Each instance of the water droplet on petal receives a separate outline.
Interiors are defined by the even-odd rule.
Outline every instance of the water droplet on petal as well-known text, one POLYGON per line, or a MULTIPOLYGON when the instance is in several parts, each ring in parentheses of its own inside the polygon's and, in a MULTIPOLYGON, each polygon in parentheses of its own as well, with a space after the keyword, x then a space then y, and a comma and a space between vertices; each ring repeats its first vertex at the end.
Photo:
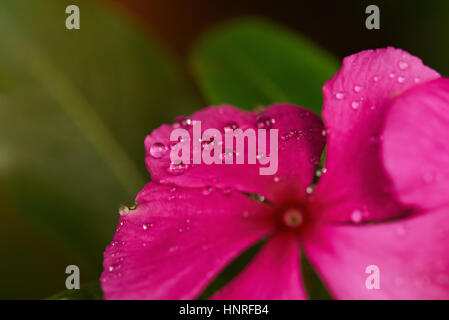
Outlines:
POLYGON ((400 83, 404 83, 405 82, 405 78, 401 76, 399 77, 398 77, 397 81, 400 83))
POLYGON ((400 61, 399 64, 398 63, 400 69, 403 70, 407 69, 408 67, 408 63, 404 61, 400 61))
POLYGON ((395 78, 395 74, 394 73, 390 73, 389 76, 391 79, 395 78))
POLYGON ((109 266, 109 269, 108 267, 109 272, 113 272, 119 268, 119 265, 117 264, 113 264, 109 266))
POLYGON ((361 86, 357 85, 355 86, 354 87, 354 92, 358 93, 361 92, 362 88, 361 86))
POLYGON ((311 194, 313 193, 313 187, 312 186, 308 186, 306 189, 306 193, 310 195, 311 194))
POLYGON ((232 121, 228 123, 224 126, 224 130, 235 130, 239 128, 239 126, 236 122, 232 121))
POLYGON ((273 126, 275 122, 275 119, 273 118, 262 115, 258 117, 257 122, 256 124, 257 128, 264 129, 271 129, 273 126))
POLYGON ((139 203, 137 202, 136 201, 133 205, 128 207, 129 206, 121 205, 119 208, 119 212, 120 216, 127 216, 130 212, 135 211, 138 207, 139 203))
POLYGON ((173 126, 175 128, 187 128, 191 126, 192 124, 192 120, 188 118, 184 117, 177 117, 179 118, 175 119, 173 126))
POLYGON ((162 143, 157 142, 157 143, 152 144, 149 151, 151 156, 156 159, 160 159, 160 158, 164 157, 167 152, 168 148, 162 143))
POLYGON ((154 225, 153 223, 146 223, 142 225, 142 229, 146 231, 152 228, 154 225))
POLYGON ((376 83, 377 82, 380 80, 380 77, 378 76, 374 76, 373 79, 376 83))
POLYGON ((223 193, 226 197, 227 196, 231 195, 232 192, 232 188, 230 187, 226 187, 223 189, 223 193))
POLYGON ((273 178, 274 182, 279 182, 280 180, 280 178, 279 177, 275 177, 273 178))
POLYGON ((357 224, 361 222, 362 222, 363 216, 363 215, 362 211, 358 210, 354 210, 351 214, 351 218, 350 216, 352 222, 357 224))
POLYGON ((355 102, 352 102, 351 106, 353 110, 357 110, 359 108, 360 104, 358 101, 353 101, 355 102))
POLYGON ((211 186, 207 186, 203 189, 202 194, 204 195, 208 195, 212 193, 213 189, 213 187, 211 186))
POLYGON ((171 163, 168 169, 168 172, 173 175, 180 175, 184 173, 188 166, 188 165, 181 162, 182 163, 171 163))
POLYGON ((337 92, 335 95, 336 99, 341 100, 344 98, 344 93, 340 92, 337 92))

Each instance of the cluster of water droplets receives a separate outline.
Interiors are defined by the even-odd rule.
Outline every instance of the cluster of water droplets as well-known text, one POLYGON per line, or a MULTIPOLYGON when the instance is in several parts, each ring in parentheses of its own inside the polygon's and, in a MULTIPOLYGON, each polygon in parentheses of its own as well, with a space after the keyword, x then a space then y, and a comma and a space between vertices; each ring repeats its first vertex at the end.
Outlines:
MULTIPOLYGON (((406 60, 406 56, 403 56, 401 60, 397 62, 396 70, 390 72, 387 77, 383 79, 380 75, 375 75, 371 78, 375 85, 381 81, 389 81, 393 80, 400 84, 407 82, 407 77, 403 73, 409 69, 409 64, 406 60)), ((361 94, 360 98, 357 98, 348 102, 350 108, 354 110, 358 110, 362 107, 365 100, 365 97, 362 95, 365 90, 370 88, 365 88, 359 84, 355 84, 352 88, 352 90, 356 95, 361 94)), ((340 100, 342 101, 346 99, 346 94, 344 90, 333 93, 336 100, 340 100)), ((413 79, 414 83, 418 83, 422 80, 418 77, 413 79)), ((377 106, 373 105, 369 105, 370 110, 375 110, 377 106)))

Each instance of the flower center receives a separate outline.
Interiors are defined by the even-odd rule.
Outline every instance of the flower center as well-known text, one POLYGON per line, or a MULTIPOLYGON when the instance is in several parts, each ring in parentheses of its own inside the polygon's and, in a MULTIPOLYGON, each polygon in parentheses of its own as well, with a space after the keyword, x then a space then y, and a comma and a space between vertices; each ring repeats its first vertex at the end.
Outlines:
POLYGON ((289 228, 297 228, 299 227, 303 224, 304 220, 303 214, 299 209, 295 208, 289 208, 283 212, 282 216, 282 220, 283 224, 289 228))

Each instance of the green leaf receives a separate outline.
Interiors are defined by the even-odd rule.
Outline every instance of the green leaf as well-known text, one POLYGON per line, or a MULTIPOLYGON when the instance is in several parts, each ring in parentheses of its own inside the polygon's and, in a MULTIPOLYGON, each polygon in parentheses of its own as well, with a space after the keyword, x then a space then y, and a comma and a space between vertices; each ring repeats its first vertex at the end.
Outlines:
POLYGON ((85 285, 81 285, 81 288, 77 290, 66 290, 58 293, 46 299, 49 300, 103 300, 103 294, 98 281, 94 283, 90 283, 85 285))
POLYGON ((13 209, 27 219, 30 224, 52 236, 69 249, 69 255, 82 271, 86 267, 98 274, 105 245, 111 240, 118 217, 117 209, 120 204, 133 203, 137 192, 150 180, 145 168, 143 143, 145 136, 162 123, 170 121, 181 113, 190 113, 199 102, 169 56, 146 36, 114 13, 89 1, 75 1, 80 8, 81 30, 67 30, 65 8, 74 1, 62 0, 30 1, 26 0, 1 0, 0 5, 0 117, 0 186, 13 209))
POLYGON ((338 65, 335 59, 302 37, 280 27, 261 20, 251 19, 245 19, 232 22, 219 27, 206 35, 194 50, 191 61, 192 67, 198 83, 209 103, 214 104, 220 104, 227 103, 247 109, 251 109, 258 105, 265 105, 282 102, 287 102, 300 105, 308 108, 319 114, 321 110, 322 100, 321 89, 324 83, 332 77, 338 69, 338 65))

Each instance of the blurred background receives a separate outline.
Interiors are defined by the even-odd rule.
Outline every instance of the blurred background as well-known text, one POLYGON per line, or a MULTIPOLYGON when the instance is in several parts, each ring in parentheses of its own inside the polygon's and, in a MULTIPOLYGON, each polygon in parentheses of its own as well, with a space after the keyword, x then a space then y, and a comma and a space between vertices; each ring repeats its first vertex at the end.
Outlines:
POLYGON ((402 48, 423 59, 425 63, 446 76, 449 72, 449 0, 409 1, 355 1, 329 0, 313 1, 117 0, 2 0, 0 4, 0 263, 0 299, 37 299, 46 298, 65 289, 65 267, 74 264, 80 266, 82 283, 95 283, 100 275, 103 250, 112 237, 117 223, 119 204, 133 204, 135 195, 149 179, 144 164, 143 137, 161 124, 170 122, 176 117, 206 106, 211 100, 204 96, 195 75, 192 53, 205 32, 237 18, 252 17, 264 18, 311 41, 335 58, 337 65, 343 57, 361 50, 391 45, 402 48), (81 30, 70 31, 65 28, 65 8, 71 4, 79 5, 81 12, 81 30), (381 30, 367 30, 365 26, 365 9, 370 3, 380 7, 381 30))

